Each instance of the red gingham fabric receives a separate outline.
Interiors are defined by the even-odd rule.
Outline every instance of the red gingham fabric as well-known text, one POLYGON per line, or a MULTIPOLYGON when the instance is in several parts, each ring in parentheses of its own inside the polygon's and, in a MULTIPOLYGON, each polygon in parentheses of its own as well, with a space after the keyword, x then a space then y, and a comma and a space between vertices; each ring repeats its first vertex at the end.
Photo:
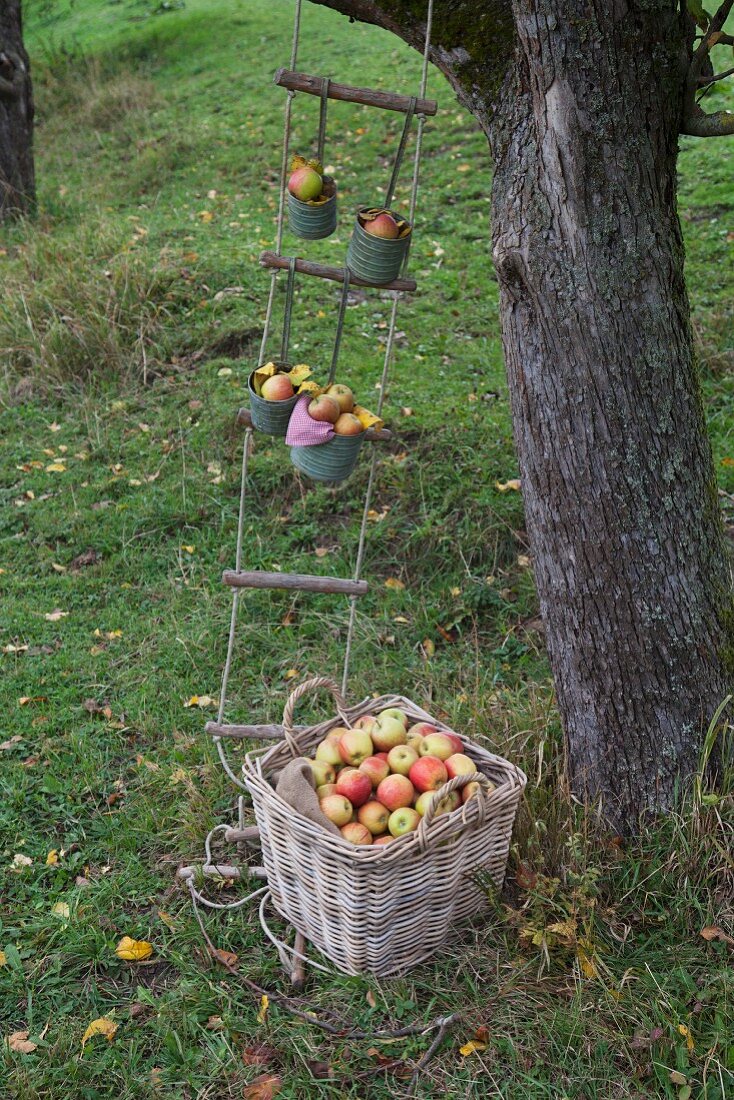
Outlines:
POLYGON ((332 423, 313 420, 308 413, 308 405, 312 399, 311 395, 304 394, 297 402, 290 416, 285 442, 289 446, 310 446, 327 442, 334 434, 334 429, 332 423))

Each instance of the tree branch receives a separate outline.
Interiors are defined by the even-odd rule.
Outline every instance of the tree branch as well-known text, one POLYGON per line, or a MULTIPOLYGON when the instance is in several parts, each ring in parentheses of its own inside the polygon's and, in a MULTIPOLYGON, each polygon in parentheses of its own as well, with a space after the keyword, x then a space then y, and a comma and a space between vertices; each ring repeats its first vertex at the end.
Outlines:
POLYGON ((708 78, 702 78, 703 67, 708 62, 711 47, 723 39, 722 28, 734 4, 734 0, 725 0, 712 18, 706 31, 691 60, 686 81, 681 132, 688 135, 706 137, 734 134, 734 112, 722 111, 709 114, 703 111, 696 101, 696 95, 702 83, 709 83, 708 78))
POLYGON ((703 76, 699 78, 699 86, 707 86, 724 79, 734 74, 734 66, 732 68, 711 76, 703 76))

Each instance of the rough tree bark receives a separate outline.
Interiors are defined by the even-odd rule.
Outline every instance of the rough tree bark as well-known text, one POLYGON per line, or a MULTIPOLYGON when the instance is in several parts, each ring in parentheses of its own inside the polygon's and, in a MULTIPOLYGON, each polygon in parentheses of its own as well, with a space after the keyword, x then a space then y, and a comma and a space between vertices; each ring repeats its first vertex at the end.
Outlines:
MULTIPOLYGON (((500 287, 502 333, 529 538, 574 788, 582 797, 599 800, 607 820, 624 832, 635 830, 640 813, 671 808, 680 782, 695 772, 706 725, 734 677, 734 616, 730 575, 692 343, 676 197, 676 157, 691 50, 690 25, 671 0, 516 0, 511 3, 436 0, 432 57, 488 136, 494 163, 492 206, 493 256, 500 287)), ((424 43, 425 2, 413 0, 316 0, 348 15, 389 29, 419 49, 424 43)))
POLYGON ((0 0, 0 222, 11 216, 29 212, 35 203, 35 180, 32 142, 34 110, 29 60, 23 44, 20 0, 0 0))

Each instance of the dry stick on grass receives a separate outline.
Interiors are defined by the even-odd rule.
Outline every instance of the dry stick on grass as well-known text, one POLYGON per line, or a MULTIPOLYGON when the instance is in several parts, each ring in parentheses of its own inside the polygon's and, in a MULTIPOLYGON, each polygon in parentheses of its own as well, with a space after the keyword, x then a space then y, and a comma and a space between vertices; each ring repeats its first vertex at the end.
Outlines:
MULTIPOLYGON (((195 899, 193 882, 189 880, 188 885, 195 915, 206 944, 213 958, 254 992, 283 1007, 290 1013, 334 1036, 358 1040, 371 1039, 394 1039, 427 1033, 438 1028, 439 1034, 417 1067, 412 1080, 416 1079, 437 1049, 446 1032, 461 1016, 458 1012, 446 1017, 439 1017, 428 1024, 418 1023, 398 1029, 380 1029, 373 1032, 365 1032, 353 1028, 330 1009, 319 1009, 322 1013, 326 1011, 333 1019, 339 1021, 338 1025, 329 1023, 317 1017, 312 1008, 308 1010, 301 1009, 295 999, 280 993, 266 989, 250 979, 228 961, 222 952, 214 945, 205 928, 195 899)), ((308 1003, 300 999, 301 1004, 308 1003)))

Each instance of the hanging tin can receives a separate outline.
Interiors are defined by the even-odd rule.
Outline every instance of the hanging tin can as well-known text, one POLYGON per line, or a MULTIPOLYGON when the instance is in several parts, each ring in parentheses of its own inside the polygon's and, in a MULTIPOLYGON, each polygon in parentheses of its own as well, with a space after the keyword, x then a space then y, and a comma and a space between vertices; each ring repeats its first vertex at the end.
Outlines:
MULTIPOLYGON (((291 414, 298 399, 298 393, 287 399, 276 401, 264 399, 255 392, 254 385, 254 370, 249 377, 248 382, 249 399, 253 425, 258 431, 274 436, 285 437, 291 414)), ((281 369, 286 371, 290 369, 288 364, 275 360, 275 365, 281 369)))
POLYGON ((335 483, 343 481, 351 474, 355 467, 364 437, 364 433, 354 436, 334 435, 327 442, 309 446, 294 446, 290 448, 291 460, 296 468, 315 481, 335 483))
POLYGON ((347 253, 347 264, 352 273, 364 283, 374 286, 382 286, 391 282, 399 276, 410 245, 412 229, 406 220, 392 211, 366 207, 359 210, 347 253), (400 235, 396 238, 386 238, 367 232, 364 227, 367 223, 375 220, 380 214, 387 214, 397 223, 400 235))
POLYGON ((290 229, 299 238, 309 240, 323 239, 331 235, 337 227, 337 189, 332 177, 324 176, 322 195, 326 196, 324 201, 302 202, 288 191, 287 196, 290 229))

